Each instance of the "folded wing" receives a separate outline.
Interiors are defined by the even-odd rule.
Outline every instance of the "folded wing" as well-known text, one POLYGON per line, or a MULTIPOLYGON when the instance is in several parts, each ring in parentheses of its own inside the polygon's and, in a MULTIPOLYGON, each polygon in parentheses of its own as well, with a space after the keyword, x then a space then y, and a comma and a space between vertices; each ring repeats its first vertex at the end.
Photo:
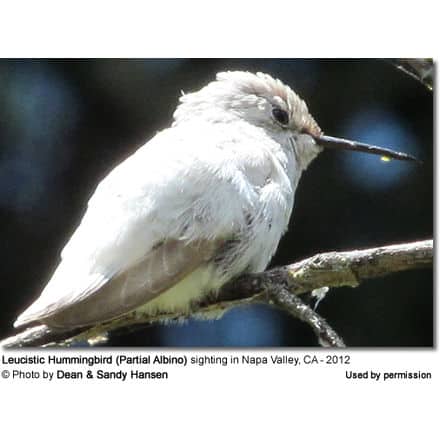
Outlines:
POLYGON ((47 302, 47 298, 43 296, 38 300, 22 315, 17 320, 16 326, 36 321, 44 322, 54 327, 69 328, 92 325, 120 316, 148 302, 173 286, 200 266, 212 259, 219 244, 206 241, 187 243, 176 240, 171 240, 158 245, 142 259, 128 269, 116 275, 103 283, 100 280, 80 295, 64 296, 54 302, 47 302))
MULTIPOLYGON (((18 318, 14 325, 19 326, 37 321, 65 327, 83 326, 114 318, 146 303, 168 289, 200 266, 213 258, 223 242, 233 236, 245 222, 248 192, 246 184, 240 181, 240 173, 221 149, 191 149, 185 145, 187 136, 169 138, 165 130, 117 167, 102 181, 89 202, 87 211, 81 223, 63 250, 61 262, 39 298, 18 318)), ((199 141, 202 146, 209 142, 209 137, 199 141)))

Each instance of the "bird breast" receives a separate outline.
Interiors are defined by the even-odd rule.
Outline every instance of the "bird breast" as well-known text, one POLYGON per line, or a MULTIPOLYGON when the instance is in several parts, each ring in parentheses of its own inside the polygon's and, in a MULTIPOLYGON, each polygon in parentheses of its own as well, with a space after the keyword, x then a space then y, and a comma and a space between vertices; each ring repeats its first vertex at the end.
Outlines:
POLYGON ((286 147, 269 136, 263 130, 253 127, 251 132, 246 132, 246 142, 236 142, 239 147, 235 152, 236 167, 241 170, 247 185, 253 190, 241 193, 252 194, 253 200, 245 202, 250 208, 246 218, 246 225, 243 225, 243 237, 235 247, 231 246, 229 258, 231 267, 235 268, 238 272, 245 270, 258 273, 266 268, 277 248, 280 240, 288 225, 294 202, 294 193, 299 179, 300 171, 296 162, 294 153, 290 146, 286 147))

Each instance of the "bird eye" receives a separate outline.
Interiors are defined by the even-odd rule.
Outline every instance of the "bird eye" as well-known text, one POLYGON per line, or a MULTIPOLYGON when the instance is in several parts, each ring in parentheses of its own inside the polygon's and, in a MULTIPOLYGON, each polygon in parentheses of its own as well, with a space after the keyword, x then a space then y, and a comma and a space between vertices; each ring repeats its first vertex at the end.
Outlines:
POLYGON ((275 120, 280 124, 284 126, 288 125, 289 121, 289 117, 288 113, 284 110, 280 108, 276 107, 274 107, 272 111, 272 114, 275 120))

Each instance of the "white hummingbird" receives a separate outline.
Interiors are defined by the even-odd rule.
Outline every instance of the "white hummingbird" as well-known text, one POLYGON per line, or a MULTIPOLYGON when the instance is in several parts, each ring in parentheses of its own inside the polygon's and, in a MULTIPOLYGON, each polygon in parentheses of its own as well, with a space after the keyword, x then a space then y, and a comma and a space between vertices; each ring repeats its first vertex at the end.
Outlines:
POLYGON ((294 202, 295 191, 302 173, 323 148, 353 149, 403 160, 415 159, 408 155, 377 147, 325 136, 309 112, 303 100, 286 85, 264 73, 219 72, 215 80, 197 92, 183 95, 175 112, 172 126, 162 131, 115 168, 99 183, 80 224, 62 251, 60 263, 38 299, 17 318, 15 326, 44 323, 51 327, 66 329, 92 325, 115 318, 134 310, 153 315, 162 312, 190 312, 192 305, 240 274, 264 271, 288 225, 294 202))

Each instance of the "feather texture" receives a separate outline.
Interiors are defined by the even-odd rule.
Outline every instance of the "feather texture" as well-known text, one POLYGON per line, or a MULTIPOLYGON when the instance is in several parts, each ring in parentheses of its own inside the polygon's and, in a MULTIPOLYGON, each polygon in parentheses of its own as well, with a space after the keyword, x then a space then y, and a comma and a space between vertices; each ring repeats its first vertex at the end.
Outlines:
POLYGON ((162 131, 114 169, 101 181, 89 202, 87 210, 80 224, 62 251, 60 264, 40 296, 16 321, 15 327, 37 321, 64 328, 95 324, 140 308, 148 312, 188 310, 191 304, 243 271, 260 271, 265 269, 287 227, 292 209, 295 189, 301 173, 320 151, 306 131, 320 132, 303 101, 288 87, 266 75, 243 72, 229 72, 218 75, 217 80, 197 92, 183 96, 175 113, 172 127, 162 131), (271 115, 274 105, 284 108, 291 113, 291 128, 279 126, 271 115))
POLYGON ((176 284, 190 274, 200 266, 206 264, 213 256, 218 245, 213 242, 193 242, 189 244, 176 240, 172 240, 161 244, 150 252, 147 256, 127 270, 117 275, 105 283, 102 287, 89 291, 87 295, 82 296, 81 301, 77 301, 72 304, 56 304, 54 308, 47 311, 42 310, 36 318, 41 321, 53 327, 74 327, 91 325, 111 319, 137 308, 150 301, 176 284))

